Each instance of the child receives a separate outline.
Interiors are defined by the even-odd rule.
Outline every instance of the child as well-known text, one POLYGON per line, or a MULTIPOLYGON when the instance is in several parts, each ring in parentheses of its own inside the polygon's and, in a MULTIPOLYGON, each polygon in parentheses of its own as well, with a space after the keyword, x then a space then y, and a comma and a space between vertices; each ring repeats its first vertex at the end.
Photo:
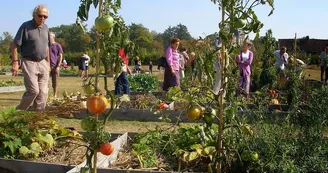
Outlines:
MULTIPOLYGON (((130 95, 129 84, 128 78, 127 74, 131 74, 131 71, 128 66, 128 56, 124 54, 124 49, 120 49, 119 52, 120 57, 123 61, 122 63, 121 72, 118 78, 116 79, 115 84, 115 95, 120 95, 125 94, 130 95), (123 94, 122 92, 123 89, 123 94)), ((116 67, 115 68, 116 70, 116 67)))
POLYGON ((150 74, 152 74, 152 70, 153 66, 152 61, 150 61, 149 66, 149 70, 150 74))
POLYGON ((64 58, 62 65, 62 66, 65 70, 67 67, 67 62, 64 58))

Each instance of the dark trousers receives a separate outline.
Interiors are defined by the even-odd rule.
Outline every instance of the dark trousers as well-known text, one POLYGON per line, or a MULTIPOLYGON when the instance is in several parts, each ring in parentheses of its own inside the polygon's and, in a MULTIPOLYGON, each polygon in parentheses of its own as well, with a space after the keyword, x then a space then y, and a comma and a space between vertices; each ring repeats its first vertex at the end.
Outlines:
POLYGON ((323 66, 319 66, 321 67, 321 79, 322 83, 323 81, 327 82, 328 78, 328 67, 323 66), (324 76, 325 73, 325 81, 323 77, 324 76))
POLYGON ((127 74, 126 72, 122 72, 116 80, 115 85, 115 95, 127 94, 130 95, 129 84, 129 83, 128 79, 127 74))

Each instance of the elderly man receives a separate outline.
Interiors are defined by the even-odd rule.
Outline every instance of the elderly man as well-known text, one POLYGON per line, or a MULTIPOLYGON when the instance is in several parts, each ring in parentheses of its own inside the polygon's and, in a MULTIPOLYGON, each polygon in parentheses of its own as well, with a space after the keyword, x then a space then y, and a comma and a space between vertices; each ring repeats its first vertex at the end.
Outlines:
POLYGON ((61 46, 59 43, 55 42, 55 34, 52 32, 50 32, 50 60, 51 72, 50 72, 52 79, 52 84, 54 97, 57 97, 57 86, 58 84, 59 72, 62 60, 63 51, 61 46))
POLYGON ((21 66, 24 78, 24 83, 27 91, 23 94, 22 99, 20 103, 16 108, 22 110, 28 110, 32 105, 36 111, 41 111, 45 109, 48 92, 48 83, 50 67, 49 58, 49 30, 45 22, 48 17, 48 8, 43 5, 39 5, 34 8, 33 13, 33 19, 23 23, 20 27, 14 39, 12 46, 12 74, 16 77, 18 70, 18 57, 17 48, 20 47, 21 60, 22 62, 21 66))

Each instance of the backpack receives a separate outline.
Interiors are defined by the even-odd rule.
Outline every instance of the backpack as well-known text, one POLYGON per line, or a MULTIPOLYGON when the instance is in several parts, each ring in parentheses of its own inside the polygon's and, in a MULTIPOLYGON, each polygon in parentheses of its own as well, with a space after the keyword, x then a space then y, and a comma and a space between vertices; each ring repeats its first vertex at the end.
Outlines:
POLYGON ((168 65, 167 64, 166 57, 162 56, 164 57, 159 58, 158 61, 158 66, 166 68, 168 65))

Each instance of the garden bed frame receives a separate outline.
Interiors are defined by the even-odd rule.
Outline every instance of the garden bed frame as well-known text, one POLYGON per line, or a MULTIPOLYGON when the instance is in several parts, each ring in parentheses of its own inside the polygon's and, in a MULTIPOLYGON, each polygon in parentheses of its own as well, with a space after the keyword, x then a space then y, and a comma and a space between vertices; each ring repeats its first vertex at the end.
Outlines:
MULTIPOLYGON (((0 168, 4 168, 12 171, 16 173, 65 173, 74 168, 76 166, 74 165, 54 164, 50 163, 36 162, 23 160, 13 159, 8 159, 0 158, 0 168)), ((97 173, 127 173, 125 172, 134 173, 146 173, 150 172, 155 173, 161 173, 172 172, 170 171, 163 171, 141 170, 131 170, 117 169, 103 168, 99 168, 97 173)), ((131 138, 137 134, 138 133, 128 132, 128 136, 131 138)), ((122 135, 117 133, 112 133, 112 137, 115 138, 122 135)))
POLYGON ((25 91, 26 90, 24 85, 20 86, 14 86, 4 87, 0 87, 0 93, 4 93, 17 92, 25 91))

